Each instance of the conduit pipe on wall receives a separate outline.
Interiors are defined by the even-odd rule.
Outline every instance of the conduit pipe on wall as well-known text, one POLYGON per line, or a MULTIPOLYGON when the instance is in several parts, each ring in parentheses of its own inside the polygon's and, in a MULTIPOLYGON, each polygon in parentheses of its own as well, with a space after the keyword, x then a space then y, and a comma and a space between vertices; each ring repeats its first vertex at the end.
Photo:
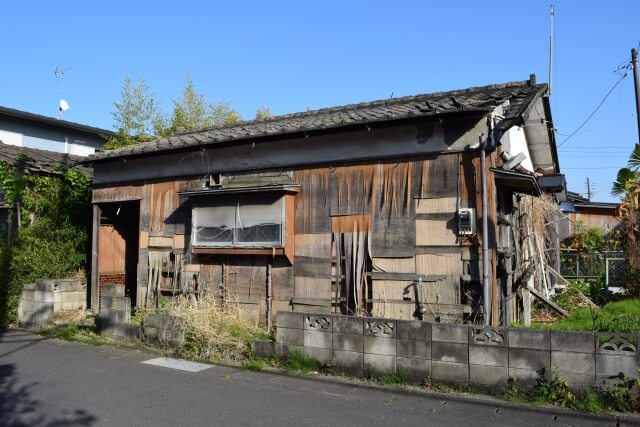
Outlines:
POLYGON ((490 302, 489 279, 488 239, 488 215, 487 202, 486 151, 485 153, 486 147, 482 134, 479 138, 481 169, 482 201, 482 265, 483 275, 482 279, 483 293, 483 316, 485 325, 490 325, 490 302))
POLYGON ((272 330, 272 312, 271 314, 272 309, 271 304, 272 306, 272 259, 274 258, 269 258, 267 265, 267 278, 266 301, 266 318, 268 331, 271 332, 272 330))

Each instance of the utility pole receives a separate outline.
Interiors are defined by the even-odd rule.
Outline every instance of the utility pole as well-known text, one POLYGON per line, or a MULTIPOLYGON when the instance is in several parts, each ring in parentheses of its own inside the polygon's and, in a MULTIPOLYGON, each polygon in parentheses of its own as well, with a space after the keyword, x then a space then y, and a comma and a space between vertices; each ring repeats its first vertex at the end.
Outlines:
POLYGON ((549 48, 549 52, 548 75, 548 96, 551 96, 552 92, 552 81, 553 59, 554 24, 555 10, 555 5, 552 4, 550 7, 550 29, 549 48))
POLYGON ((638 143, 640 143, 640 78, 638 68, 638 52, 636 48, 631 49, 631 61, 633 70, 634 78, 635 91, 636 107, 636 115, 638 127, 638 143))
POLYGON ((587 198, 590 203, 591 201, 591 196, 592 198, 591 189, 590 180, 588 176, 586 179, 587 194, 587 198))

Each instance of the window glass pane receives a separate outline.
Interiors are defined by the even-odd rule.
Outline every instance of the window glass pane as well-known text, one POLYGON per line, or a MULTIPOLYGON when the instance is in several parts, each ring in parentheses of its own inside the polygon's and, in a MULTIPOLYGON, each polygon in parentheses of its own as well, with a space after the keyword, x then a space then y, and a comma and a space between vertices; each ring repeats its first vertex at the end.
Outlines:
POLYGON ((193 208, 192 216, 194 229, 194 236, 195 244, 205 244, 209 243, 218 244, 224 243, 228 244, 232 244, 233 240, 233 230, 235 226, 235 217, 236 205, 222 205, 219 203, 210 203, 205 206, 198 206, 193 208))
POLYGON ((262 224, 281 224, 282 220, 282 197, 277 195, 263 195, 258 194, 249 196, 245 195, 239 202, 237 228, 243 228, 250 227, 262 224))
POLYGON ((237 241, 241 243, 248 243, 252 242, 257 243, 270 243, 279 244, 281 239, 280 238, 281 226, 278 224, 261 224, 251 227, 239 228, 236 230, 237 234, 237 241))

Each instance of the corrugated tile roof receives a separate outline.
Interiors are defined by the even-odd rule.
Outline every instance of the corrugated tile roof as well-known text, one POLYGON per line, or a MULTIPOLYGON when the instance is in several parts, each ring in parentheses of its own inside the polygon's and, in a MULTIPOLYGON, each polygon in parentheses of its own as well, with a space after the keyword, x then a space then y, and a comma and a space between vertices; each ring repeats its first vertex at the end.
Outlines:
POLYGON ((99 152, 88 157, 86 161, 97 161, 148 153, 153 153, 204 145, 282 135, 333 129, 361 124, 405 119, 450 113, 476 111, 488 111, 509 101, 509 105, 505 108, 505 122, 510 123, 519 118, 534 98, 547 91, 547 84, 537 84, 529 80, 466 89, 388 99, 278 116, 265 120, 257 120, 181 134, 117 149, 99 152))
MULTIPOLYGON (((0 160, 19 169, 25 173, 31 173, 53 175, 59 175, 63 174, 65 169, 71 167, 85 158, 85 157, 68 154, 5 144, 0 141, 0 160)), ((81 166, 77 168, 90 176, 92 173, 92 169, 85 166, 81 166)))

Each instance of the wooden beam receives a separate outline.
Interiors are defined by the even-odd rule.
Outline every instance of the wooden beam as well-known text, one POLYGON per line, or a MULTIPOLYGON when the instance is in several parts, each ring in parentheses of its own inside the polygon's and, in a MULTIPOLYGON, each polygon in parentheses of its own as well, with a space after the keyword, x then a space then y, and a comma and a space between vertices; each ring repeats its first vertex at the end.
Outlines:
POLYGON ((543 294, 534 288, 530 288, 529 290, 534 296, 554 310, 565 317, 569 315, 569 313, 550 300, 546 298, 543 294))
POLYGON ((99 298, 98 255, 98 250, 99 244, 98 239, 101 213, 101 209, 99 205, 93 204, 93 211, 92 234, 91 268, 90 302, 90 309, 99 310, 99 298))

